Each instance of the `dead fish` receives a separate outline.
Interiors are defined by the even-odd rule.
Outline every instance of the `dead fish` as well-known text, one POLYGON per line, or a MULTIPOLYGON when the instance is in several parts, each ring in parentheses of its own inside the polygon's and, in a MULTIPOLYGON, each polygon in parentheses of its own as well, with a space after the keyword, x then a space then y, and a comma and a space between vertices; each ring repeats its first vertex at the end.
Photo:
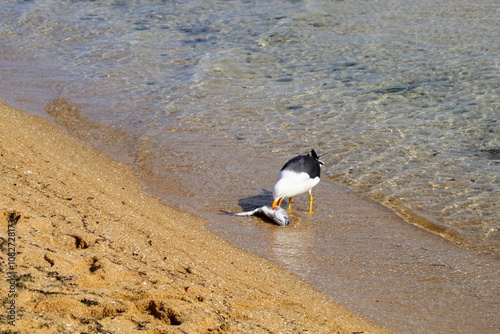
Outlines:
POLYGON ((273 221, 277 224, 281 226, 287 226, 290 220, 289 216, 286 210, 280 207, 273 209, 267 206, 262 206, 251 211, 238 213, 235 213, 235 215, 240 216, 250 216, 256 214, 261 214, 265 216, 273 221))

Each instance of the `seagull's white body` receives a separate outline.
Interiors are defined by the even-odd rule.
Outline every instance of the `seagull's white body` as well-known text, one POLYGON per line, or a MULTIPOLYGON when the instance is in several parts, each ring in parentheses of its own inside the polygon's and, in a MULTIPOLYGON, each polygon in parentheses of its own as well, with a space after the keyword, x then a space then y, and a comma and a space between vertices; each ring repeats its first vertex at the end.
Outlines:
POLYGON ((320 182, 320 177, 310 178, 309 174, 304 172, 298 173, 291 171, 286 170, 282 170, 279 174, 279 181, 275 184, 273 192, 273 198, 278 198, 287 199, 307 192, 315 186, 320 182))

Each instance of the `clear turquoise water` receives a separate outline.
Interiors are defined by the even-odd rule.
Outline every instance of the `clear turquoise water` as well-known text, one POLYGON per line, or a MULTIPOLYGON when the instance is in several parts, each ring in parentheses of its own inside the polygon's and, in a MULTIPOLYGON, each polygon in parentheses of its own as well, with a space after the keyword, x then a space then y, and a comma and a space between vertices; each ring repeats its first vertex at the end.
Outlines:
MULTIPOLYGON (((336 181, 348 184, 354 191, 425 218, 426 228, 482 253, 498 252, 500 244, 500 124, 500 42, 500 5, 495 1, 388 1, 237 1, 233 2, 183 1, 3 1, 0 16, 0 68, 2 75, 0 99, 39 115, 50 101, 62 97, 82 106, 82 115, 90 120, 129 133, 114 146, 123 147, 148 191, 175 205, 223 223, 212 228, 243 248, 251 242, 242 241, 228 218, 215 215, 222 209, 238 210, 238 200, 272 189, 277 170, 291 157, 314 148, 326 156, 318 204, 318 221, 335 215, 336 181)), ((249 204, 267 204, 266 192, 249 204)))

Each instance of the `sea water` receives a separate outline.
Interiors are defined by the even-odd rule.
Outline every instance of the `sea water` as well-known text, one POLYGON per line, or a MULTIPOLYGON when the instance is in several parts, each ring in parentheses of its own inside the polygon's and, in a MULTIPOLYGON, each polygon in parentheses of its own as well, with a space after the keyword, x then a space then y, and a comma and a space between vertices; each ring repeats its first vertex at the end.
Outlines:
MULTIPOLYGON (((366 276, 348 290, 338 275, 341 261, 347 271, 366 266, 368 259, 353 260, 376 247, 381 253, 372 272, 391 262, 383 254, 393 254, 397 260, 403 245, 411 244, 416 253, 405 260, 407 270, 431 253, 444 261, 424 265, 429 270, 448 268, 449 272, 440 275, 430 295, 435 294, 443 277, 451 277, 464 290, 471 278, 482 292, 472 289, 475 298, 492 302, 477 303, 477 311, 487 304, 490 310, 499 310, 491 287, 498 286, 498 260, 492 260, 500 251, 500 121, 500 42, 500 5, 495 1, 321 1, 67 1, 0 1, 0 44, 1 98, 18 107, 47 116, 44 108, 58 98, 74 104, 81 117, 107 134, 93 144, 133 165, 146 190, 164 201, 205 217, 209 228, 237 245, 271 259, 308 280, 334 300, 340 299, 350 306, 369 304, 373 307, 356 311, 390 325, 403 306, 394 307, 394 299, 406 298, 409 310, 420 299, 381 289, 388 298, 383 301, 361 288, 369 281, 366 276), (295 226, 279 232, 256 221, 237 220, 221 215, 219 211, 248 209, 260 205, 268 205, 278 169, 291 157, 308 152, 313 147, 325 162, 315 202, 316 217, 292 216, 295 226), (451 265, 459 260, 439 246, 442 241, 461 245, 460 251, 480 258, 462 264, 461 270, 451 265), (360 197, 370 197, 399 213, 411 226, 375 225, 379 220, 391 221, 390 212, 360 197), (366 235, 356 243, 357 255, 338 247, 343 229, 354 235, 366 235), (376 230, 365 234, 359 230, 367 220, 384 232, 377 244, 373 240, 376 230), (356 209, 338 205, 352 194, 356 209), (360 215, 364 206, 377 213, 360 215), (413 229, 413 224, 440 236, 413 229), (369 301, 359 301, 360 296, 371 296, 369 301), (412 244, 412 237, 425 244, 412 244)), ((391 325, 410 333, 427 321, 419 319, 391 325)), ((449 327, 463 317, 460 310, 448 313, 449 327)), ((488 312, 482 312, 489 329, 499 325, 488 312)), ((379 286, 383 275, 378 274, 373 286, 379 286)), ((308 205, 297 200, 297 210, 308 205)), ((384 277, 387 287, 396 284, 384 277)), ((356 281, 351 271, 350 282, 356 281)))

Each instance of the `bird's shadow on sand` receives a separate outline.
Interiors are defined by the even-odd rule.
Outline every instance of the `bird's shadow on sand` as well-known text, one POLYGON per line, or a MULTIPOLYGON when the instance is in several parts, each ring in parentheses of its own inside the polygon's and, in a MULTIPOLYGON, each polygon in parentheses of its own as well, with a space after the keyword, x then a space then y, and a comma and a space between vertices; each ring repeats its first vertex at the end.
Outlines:
POLYGON ((262 189, 261 193, 257 195, 244 198, 243 198, 238 201, 238 205, 242 208, 243 211, 247 211, 252 210, 256 208, 264 206, 268 206, 270 207, 273 201, 273 199, 272 192, 268 190, 264 189, 262 189))
MULTIPOLYGON (((237 204, 241 207, 241 211, 245 212, 246 211, 250 211, 263 206, 271 206, 273 199, 272 192, 263 188, 261 193, 257 195, 245 198, 239 199, 237 204)), ((218 211, 222 214, 230 215, 234 215, 236 213, 229 211, 223 210, 218 211)))

